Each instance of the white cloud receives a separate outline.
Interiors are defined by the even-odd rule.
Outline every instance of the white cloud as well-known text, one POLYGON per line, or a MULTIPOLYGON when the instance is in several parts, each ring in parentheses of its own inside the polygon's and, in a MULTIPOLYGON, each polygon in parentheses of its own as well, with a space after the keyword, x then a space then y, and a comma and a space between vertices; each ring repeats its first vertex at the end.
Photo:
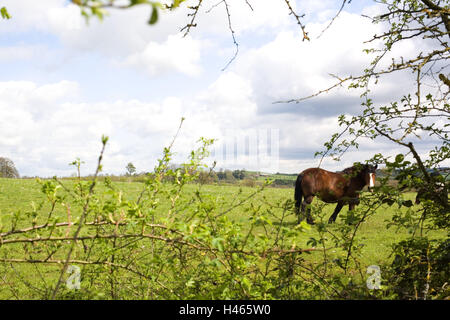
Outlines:
MULTIPOLYGON (((184 38, 179 34, 180 24, 185 20, 187 12, 186 8, 173 12, 166 12, 162 14, 158 23, 151 27, 147 24, 150 12, 150 7, 142 6, 125 10, 110 10, 108 15, 102 22, 93 16, 87 25, 78 7, 63 0, 52 0, 36 3, 32 1, 19 0, 12 2, 7 2, 6 5, 11 13, 18 13, 8 22, 6 31, 10 34, 25 32, 34 32, 38 31, 56 36, 64 47, 64 54, 66 63, 77 59, 80 55, 91 54, 99 54, 108 61, 124 66, 129 66, 145 70, 152 76, 174 72, 180 72, 191 76, 200 74, 201 42, 189 36, 184 38)), ((30 48, 26 49, 22 46, 14 46, 0 50, 0 60, 24 58, 31 58, 32 54, 37 55, 30 48)))
POLYGON ((63 98, 72 98, 78 95, 79 88, 78 83, 71 81, 63 80, 56 83, 47 84, 40 86, 33 82, 29 81, 12 81, 2 82, 0 88, 0 95, 3 100, 7 100, 14 105, 24 103, 27 101, 43 102, 57 100, 63 98))
POLYGON ((195 40, 190 37, 183 37, 180 35, 169 35, 167 39, 164 43, 150 42, 146 45, 145 49, 137 53, 134 53, 128 56, 125 60, 125 65, 128 65, 139 68, 143 68, 152 76, 166 74, 170 72, 178 72, 189 75, 198 75, 201 70, 199 65, 200 55, 200 50, 201 46, 199 41, 195 40))
MULTIPOLYGON (((0 82, 0 147, 2 155, 12 159, 22 175, 66 175, 73 171, 67 164, 79 157, 86 162, 85 173, 92 173, 100 146, 100 138, 103 133, 111 137, 111 143, 108 147, 105 157, 105 168, 107 172, 121 173, 128 162, 133 160, 140 170, 152 170, 156 157, 160 157, 163 147, 167 145, 171 137, 175 132, 183 112, 181 100, 174 98, 168 98, 158 103, 148 103, 135 100, 125 101, 89 103, 76 102, 79 97, 75 94, 78 84, 66 81, 41 85, 24 81, 22 82, 0 82)), ((180 149, 187 152, 185 148, 180 149)))
MULTIPOLYGON (((49 0, 41 3, 26 1, 10 1, 5 4, 15 19, 5 30, 12 33, 37 31, 57 35, 66 67, 81 54, 89 64, 97 58, 130 68, 130 73, 143 71, 153 80, 167 81, 167 87, 180 84, 172 78, 187 75, 193 77, 183 83, 183 90, 173 90, 169 96, 145 99, 108 99, 116 88, 101 85, 101 68, 112 66, 107 63, 98 67, 98 99, 87 99, 81 94, 92 73, 80 64, 66 70, 63 79, 77 79, 77 81, 58 81, 58 74, 41 75, 41 81, 0 81, 0 150, 14 161, 22 174, 35 175, 69 174, 72 170, 66 165, 78 156, 87 162, 85 173, 93 172, 100 145, 100 135, 110 135, 104 166, 106 172, 121 173, 130 160, 141 171, 152 169, 164 146, 169 144, 182 116, 187 117, 175 145, 176 162, 183 161, 198 137, 219 138, 225 144, 237 137, 253 137, 255 133, 265 129, 279 130, 280 171, 295 172, 318 163, 312 156, 338 129, 336 115, 342 113, 351 114, 360 110, 359 92, 341 89, 301 104, 272 104, 273 101, 306 96, 335 82, 329 74, 347 75, 359 73, 371 58, 362 54, 363 42, 381 29, 358 15, 343 12, 333 25, 320 39, 316 39, 334 12, 326 10, 332 1, 298 1, 296 11, 315 17, 307 23, 312 42, 302 41, 301 32, 283 1, 250 1, 254 12, 242 1, 229 1, 233 26, 240 43, 240 52, 234 63, 224 72, 207 69, 212 60, 233 48, 223 3, 206 15, 207 5, 203 7, 195 27, 187 37, 180 36, 179 29, 186 21, 186 8, 162 15, 157 25, 150 28, 146 23, 150 11, 140 8, 113 12, 101 23, 94 19, 86 27, 76 7, 61 0, 49 0), (205 84, 204 89, 193 86, 198 81, 205 84)), ((363 143, 360 151, 348 153, 342 163, 323 162, 327 168, 338 169, 369 157, 376 151, 396 152, 383 142, 363 143)), ((0 49, 0 62, 16 62, 19 58, 30 62, 41 53, 26 41, 0 49)), ((390 101, 394 95, 410 89, 404 74, 388 79, 374 91, 381 101, 390 101)), ((401 46, 397 52, 408 54, 418 46, 410 41, 401 46)), ((130 77, 121 83, 124 87, 139 85, 130 77)), ((234 166, 239 167, 248 160, 241 153, 234 166)), ((229 58, 222 55, 217 65, 223 66, 229 58)), ((36 59, 35 65, 43 62, 36 59)))
POLYGON ((50 31, 61 33, 59 34, 70 32, 78 31, 83 29, 85 24, 85 20, 80 13, 80 9, 76 6, 72 4, 66 5, 68 6, 63 6, 63 3, 58 3, 58 6, 50 7, 46 12, 47 24, 50 31))
POLYGON ((5 21, 2 25, 0 32, 5 34, 12 33, 23 32, 33 30, 45 31, 48 30, 49 22, 48 15, 49 11, 63 6, 66 1, 62 0, 29 1, 19 0, 2 0, 2 6, 5 6, 12 17, 12 19, 5 21))
MULTIPOLYGON (((295 23, 292 17, 288 16, 289 11, 284 1, 262 0, 256 1, 228 1, 228 8, 230 15, 231 26, 238 36, 246 32, 248 33, 259 34, 270 32, 277 28, 285 28, 295 23)), ((224 3, 214 2, 205 2, 199 13, 197 20, 198 27, 191 29, 193 34, 197 33, 201 30, 202 34, 212 34, 225 36, 229 37, 230 32, 229 28, 228 17, 224 3)), ((295 2, 291 2, 294 7, 296 7, 295 2)))
POLYGON ((213 121, 220 123, 222 127, 227 128, 243 126, 249 126, 248 121, 255 115, 257 108, 253 95, 252 88, 247 79, 233 72, 227 72, 222 75, 204 91, 197 96, 198 104, 195 108, 196 113, 202 113, 213 121))
MULTIPOLYGON (((320 39, 315 39, 310 42, 301 41, 297 34, 291 31, 280 32, 274 40, 259 48, 254 49, 240 56, 232 70, 248 75, 255 87, 273 100, 284 100, 306 96, 333 84, 336 80, 329 75, 334 74, 343 76, 361 71, 363 66, 370 62, 369 58, 362 53, 363 46, 362 42, 367 39, 367 35, 373 33, 376 28, 358 15, 342 12, 340 18, 336 20, 332 28, 327 31, 320 39), (354 24, 360 26, 355 31, 354 24), (351 34, 350 38, 345 36, 351 34)), ((308 28, 312 34, 319 34, 327 24, 327 22, 320 24, 310 24, 308 28)), ((347 94, 353 94, 350 90, 347 94)))
POLYGON ((185 161, 198 138, 202 136, 216 138, 232 125, 249 124, 256 111, 256 106, 252 100, 251 90, 246 81, 228 72, 221 77, 206 91, 200 94, 192 101, 169 97, 159 102, 145 102, 137 100, 110 102, 75 102, 80 98, 74 94, 70 99, 68 94, 79 86, 75 83, 64 81, 58 83, 39 85, 32 82, 0 82, 0 112, 4 115, 0 120, 0 147, 7 156, 14 160, 22 175, 39 175, 69 174, 72 170, 66 165, 78 156, 88 163, 86 173, 93 172, 101 134, 109 134, 111 143, 105 155, 105 168, 107 172, 121 173, 127 162, 131 161, 141 170, 152 170, 164 146, 168 145, 178 126, 181 117, 185 116, 186 120, 175 146, 177 154, 175 162, 185 161))

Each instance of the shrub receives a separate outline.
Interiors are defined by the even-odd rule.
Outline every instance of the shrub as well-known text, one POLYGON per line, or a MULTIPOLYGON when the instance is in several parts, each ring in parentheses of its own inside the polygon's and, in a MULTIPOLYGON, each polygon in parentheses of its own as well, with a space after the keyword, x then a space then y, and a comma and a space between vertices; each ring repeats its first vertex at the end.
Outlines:
POLYGON ((395 257, 390 269, 390 289, 401 299, 423 299, 432 298, 443 299, 450 296, 450 288, 447 283, 450 272, 450 237, 443 241, 432 240, 422 237, 402 241, 394 245, 393 250, 395 257))

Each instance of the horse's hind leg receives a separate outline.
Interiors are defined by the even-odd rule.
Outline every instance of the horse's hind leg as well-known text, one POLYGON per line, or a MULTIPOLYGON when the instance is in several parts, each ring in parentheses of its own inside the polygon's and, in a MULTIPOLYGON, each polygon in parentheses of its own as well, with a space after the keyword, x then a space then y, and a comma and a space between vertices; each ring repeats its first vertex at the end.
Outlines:
POLYGON ((342 201, 338 201, 338 203, 333 213, 330 217, 328 223, 332 223, 335 222, 336 219, 338 214, 341 210, 344 204, 342 201))
POLYGON ((305 215, 306 205, 305 200, 306 202, 306 197, 302 202, 300 207, 298 211, 297 210, 298 224, 300 224, 300 223, 303 219, 305 215))
MULTIPOLYGON (((310 224, 314 224, 314 222, 311 215, 311 208, 310 206, 313 200, 314 196, 310 195, 312 196, 306 196, 303 202, 302 201, 301 209, 302 215, 303 217, 306 211, 306 215, 307 223, 310 224)), ((299 215, 299 224, 301 220, 301 215, 299 215)))

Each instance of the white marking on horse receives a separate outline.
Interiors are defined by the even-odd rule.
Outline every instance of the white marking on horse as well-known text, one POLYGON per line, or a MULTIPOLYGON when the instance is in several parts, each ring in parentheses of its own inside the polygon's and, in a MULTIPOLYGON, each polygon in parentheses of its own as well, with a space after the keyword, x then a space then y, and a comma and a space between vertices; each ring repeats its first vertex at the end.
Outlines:
POLYGON ((369 186, 370 188, 374 187, 374 184, 375 178, 373 173, 369 173, 369 186))

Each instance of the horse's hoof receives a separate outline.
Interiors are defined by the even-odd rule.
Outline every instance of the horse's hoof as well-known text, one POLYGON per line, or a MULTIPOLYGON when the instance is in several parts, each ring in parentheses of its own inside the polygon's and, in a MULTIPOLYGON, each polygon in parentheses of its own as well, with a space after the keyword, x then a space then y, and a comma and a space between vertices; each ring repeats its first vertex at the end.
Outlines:
POLYGON ((311 225, 315 225, 315 222, 312 220, 307 220, 307 223, 311 225))
POLYGON ((328 222, 328 224, 332 224, 336 221, 330 219, 328 222))

